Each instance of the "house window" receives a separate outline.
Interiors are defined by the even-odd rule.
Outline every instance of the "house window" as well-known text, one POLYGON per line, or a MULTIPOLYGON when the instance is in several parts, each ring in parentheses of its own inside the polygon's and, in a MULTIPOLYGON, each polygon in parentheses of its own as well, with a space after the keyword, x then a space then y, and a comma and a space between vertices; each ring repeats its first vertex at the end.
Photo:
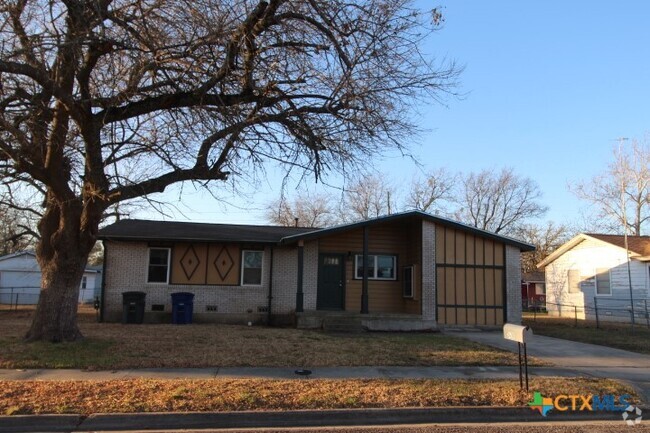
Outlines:
MULTIPOLYGON (((368 255, 367 270, 367 275, 369 279, 382 280, 396 280, 396 275, 395 271, 396 267, 396 256, 380 255, 368 255)), ((363 255, 355 255, 355 279, 363 279, 363 255)))
POLYGON ((568 293, 580 293, 580 271, 578 270, 569 270, 568 273, 568 293))
POLYGON ((79 287, 83 290, 87 289, 87 276, 83 276, 81 282, 81 287, 79 287))
POLYGON ((538 295, 545 295, 546 293, 546 288, 545 283, 535 283, 535 294, 538 295))
POLYGON ((152 283, 168 283, 169 275, 170 248, 149 248, 148 275, 147 282, 152 283))
POLYGON ((414 298, 414 283, 413 279, 414 275, 414 266, 404 267, 403 274, 403 298, 414 298))
POLYGON ((258 286, 262 284, 262 275, 263 251, 250 251, 244 250, 242 253, 242 264, 241 285, 254 285, 258 286))
POLYGON ((610 274, 609 269, 605 268, 600 268, 596 270, 596 295, 612 295, 611 291, 610 274))

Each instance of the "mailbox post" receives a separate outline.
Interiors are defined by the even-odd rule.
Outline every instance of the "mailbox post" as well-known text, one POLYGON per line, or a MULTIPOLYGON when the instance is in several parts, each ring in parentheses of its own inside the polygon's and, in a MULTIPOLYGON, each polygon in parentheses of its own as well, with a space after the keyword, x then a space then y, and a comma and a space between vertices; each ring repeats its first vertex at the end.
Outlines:
POLYGON ((525 375, 526 391, 528 391, 528 374, 527 351, 526 343, 529 334, 532 335, 532 331, 528 326, 524 326, 506 323, 503 327, 504 338, 512 341, 516 341, 518 345, 519 376, 520 382, 520 388, 523 389, 522 360, 522 352, 521 354, 522 345, 524 352, 523 363, 525 367, 525 375))

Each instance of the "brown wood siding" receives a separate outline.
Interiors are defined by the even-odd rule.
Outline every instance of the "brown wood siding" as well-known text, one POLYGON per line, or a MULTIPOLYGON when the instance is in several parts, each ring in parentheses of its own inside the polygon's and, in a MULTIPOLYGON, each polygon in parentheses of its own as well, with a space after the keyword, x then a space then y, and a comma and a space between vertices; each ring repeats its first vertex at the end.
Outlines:
POLYGON ((231 244, 183 243, 175 243, 172 248, 170 284, 189 285, 239 285, 240 260, 240 246, 231 244))
MULTIPOLYGON (((415 219, 411 221, 380 224, 369 227, 369 254, 397 255, 397 279, 388 281, 384 280, 368 280, 369 312, 399 313, 410 314, 421 314, 421 265, 421 221, 415 219), (407 266, 414 266, 414 299, 403 298, 403 269, 407 266)), ((361 307, 361 292, 362 280, 354 278, 354 256, 363 252, 363 228, 341 233, 323 237, 319 239, 319 253, 336 253, 343 254, 346 259, 345 268, 345 311, 359 312, 361 307)))
POLYGON ((208 284, 221 285, 238 285, 240 282, 240 271, 241 251, 239 245, 225 244, 210 244, 207 271, 207 280, 208 284))
POLYGON ((186 284, 197 285, 206 283, 207 245, 199 243, 176 243, 172 249, 171 272, 171 284, 186 284))
POLYGON ((439 323, 451 325, 503 325, 504 295, 504 244, 447 227, 436 225, 436 251, 437 315, 439 323))

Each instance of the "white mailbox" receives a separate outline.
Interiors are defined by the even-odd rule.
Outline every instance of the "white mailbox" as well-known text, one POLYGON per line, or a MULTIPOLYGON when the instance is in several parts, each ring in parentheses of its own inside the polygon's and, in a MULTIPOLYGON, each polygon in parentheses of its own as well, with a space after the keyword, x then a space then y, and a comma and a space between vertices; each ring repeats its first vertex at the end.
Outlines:
POLYGON ((510 340, 515 341, 519 343, 526 343, 527 338, 527 334, 532 335, 532 330, 528 326, 524 326, 506 323, 503 327, 504 338, 510 340))

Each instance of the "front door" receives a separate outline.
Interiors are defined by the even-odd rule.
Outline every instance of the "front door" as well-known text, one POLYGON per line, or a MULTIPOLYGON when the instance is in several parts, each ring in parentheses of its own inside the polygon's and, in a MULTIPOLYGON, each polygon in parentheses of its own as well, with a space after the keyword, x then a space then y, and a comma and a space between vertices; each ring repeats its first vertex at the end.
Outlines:
POLYGON ((345 277, 344 258, 343 254, 319 254, 318 284, 317 299, 317 310, 344 310, 345 291, 344 282, 345 277))

